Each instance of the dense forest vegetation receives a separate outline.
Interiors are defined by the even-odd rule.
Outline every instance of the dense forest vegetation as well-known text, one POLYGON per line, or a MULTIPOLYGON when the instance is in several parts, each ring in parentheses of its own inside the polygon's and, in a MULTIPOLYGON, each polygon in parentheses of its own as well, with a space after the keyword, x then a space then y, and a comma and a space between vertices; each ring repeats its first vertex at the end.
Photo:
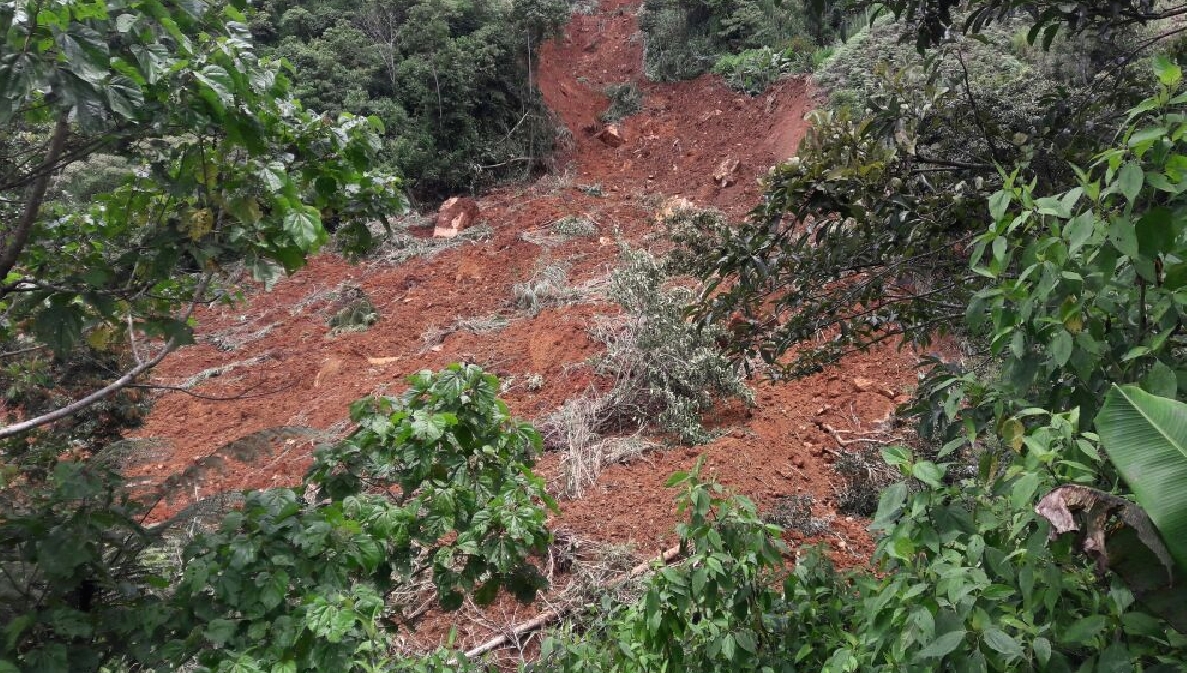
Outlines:
MULTIPOLYGON (((959 339, 972 366, 931 360, 912 403, 899 411, 914 439, 863 454, 850 486, 878 494, 865 511, 879 540, 871 568, 838 572, 821 550, 790 550, 748 499, 730 493, 697 467, 674 475, 682 556, 641 581, 627 601, 608 594, 549 633, 532 671, 1187 671, 1187 387, 1183 317, 1187 309, 1187 108, 1185 7, 1169 3, 911 0, 876 3, 648 0, 639 12, 648 77, 673 81, 715 70, 734 88, 756 94, 786 74, 811 70, 829 93, 796 157, 774 168, 745 222, 681 210, 667 220, 674 248, 667 263, 638 256, 642 287, 614 276, 615 300, 652 327, 650 350, 706 370, 647 371, 644 409, 686 442, 707 438, 696 418, 714 395, 746 396, 715 344, 742 370, 778 379, 820 372, 851 352, 893 339, 921 345, 941 334, 959 339), (698 291, 658 292, 676 271, 699 281, 698 291)), ((144 517, 161 493, 125 482, 128 444, 117 441, 144 413, 143 375, 192 338, 195 305, 236 298, 224 272, 241 266, 264 284, 296 270, 337 231, 358 233, 409 205, 534 174, 548 155, 557 133, 531 82, 539 48, 569 16, 564 2, 467 0, 169 3, 161 0, 26 0, 0 6, 5 45, 0 56, 0 350, 7 424, 0 428, 0 672, 182 670, 232 672, 487 670, 448 645, 425 657, 392 656, 391 592, 416 580, 431 586, 442 610, 493 603, 504 591, 527 603, 548 584, 534 560, 552 541, 545 518, 557 505, 533 471, 542 436, 510 415, 495 378, 471 363, 414 375, 404 395, 363 399, 350 408, 351 433, 319 449, 302 486, 249 492, 194 531, 194 512, 149 526, 144 517)))
POLYGON ((568 4, 562 0, 506 3, 482 2, 340 0, 333 2, 267 2, 254 16, 249 26, 262 53, 284 59, 295 67, 294 94, 307 108, 336 114, 341 111, 378 117, 384 125, 380 163, 400 173, 415 196, 429 200, 533 175, 543 166, 556 140, 557 128, 534 87, 532 69, 540 41, 553 35, 568 20, 568 4))

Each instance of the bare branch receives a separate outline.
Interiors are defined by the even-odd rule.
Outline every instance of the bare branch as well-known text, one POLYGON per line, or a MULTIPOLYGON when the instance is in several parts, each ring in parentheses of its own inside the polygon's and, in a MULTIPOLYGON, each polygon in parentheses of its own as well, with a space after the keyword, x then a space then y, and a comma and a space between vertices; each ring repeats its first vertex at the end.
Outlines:
MULTIPOLYGON (((508 631, 466 651, 465 658, 471 659, 502 647, 523 635, 539 629, 548 624, 561 618, 575 606, 569 605, 547 611, 528 621, 513 627, 508 631)), ((609 588, 615 587, 632 578, 643 575, 657 566, 667 565, 679 557, 683 548, 678 546, 670 548, 654 559, 641 563, 624 575, 609 582, 605 586, 609 588)))
MULTIPOLYGON (((118 379, 104 387, 68 405, 34 418, 0 428, 0 439, 5 439, 49 423, 55 422, 87 408, 123 389, 132 385, 136 378, 155 367, 180 345, 175 338, 170 338, 156 356, 132 368, 118 379)), ((213 274, 208 272, 195 290, 194 299, 180 317, 183 322, 189 319, 196 307, 198 301, 205 293, 213 274)))
POLYGON ((183 393, 197 399, 212 401, 229 401, 259 398, 281 393, 296 387, 298 383, 294 382, 282 387, 255 394, 247 394, 263 385, 261 382, 237 394, 229 396, 218 396, 199 393, 188 387, 162 384, 132 384, 127 387, 142 389, 164 390, 183 393))
POLYGON ((962 71, 964 88, 968 98, 974 123, 980 130, 988 147, 990 154, 997 165, 1004 165, 1006 163, 1000 155, 991 135, 985 126, 970 85, 968 71, 961 51, 956 49, 955 54, 962 71))
POLYGON ((41 350, 45 348, 44 344, 21 349, 15 351, 0 353, 0 359, 14 357, 41 350))
POLYGON ((143 364, 143 360, 140 355, 136 342, 135 335, 135 331, 132 313, 128 311, 127 316, 127 323, 129 344, 132 355, 137 364, 143 364))
POLYGON ((13 424, 0 429, 0 439, 11 437, 46 424, 60 420, 89 407, 130 385, 140 375, 156 366, 177 347, 176 339, 170 339, 158 355, 130 370, 114 382, 70 404, 53 411, 22 422, 13 424))

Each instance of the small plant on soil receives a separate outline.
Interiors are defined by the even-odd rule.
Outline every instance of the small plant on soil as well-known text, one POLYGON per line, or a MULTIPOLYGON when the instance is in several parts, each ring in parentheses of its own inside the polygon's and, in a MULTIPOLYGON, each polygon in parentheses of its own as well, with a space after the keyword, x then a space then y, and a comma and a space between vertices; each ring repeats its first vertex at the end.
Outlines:
POLYGON ((588 237, 597 235, 598 231, 598 225, 589 218, 573 215, 569 215, 560 219, 553 223, 551 228, 554 234, 567 238, 588 237))
POLYGON ((812 513, 812 508, 815 501, 811 495, 790 495, 779 498, 769 514, 764 519, 768 522, 776 525, 785 530, 796 530, 807 536, 815 536, 826 532, 830 529, 831 519, 814 517, 812 513))
POLYGON ((600 197, 604 196, 603 186, 599 183, 593 184, 580 184, 576 186, 578 190, 587 195, 596 197, 600 197))
POLYGON ((641 438, 641 432, 652 429, 671 434, 686 444, 709 442, 715 435, 704 428, 701 418, 721 398, 739 399, 751 404, 753 397, 738 369, 720 354, 715 340, 721 336, 714 328, 699 330, 684 319, 684 310, 694 291, 673 282, 670 266, 647 252, 624 250, 625 265, 611 275, 608 296, 621 307, 622 314, 601 320, 594 328, 594 337, 606 345, 606 352, 595 360, 597 371, 614 379, 614 385, 605 393, 591 393, 568 401, 542 422, 547 448, 563 451, 561 494, 577 498, 596 481, 605 465, 631 460, 658 446, 641 438))
POLYGON ((526 282, 513 285, 512 292, 515 306, 536 315, 545 307, 558 305, 571 301, 581 295, 579 290, 570 285, 567 266, 559 263, 553 263, 539 268, 533 276, 526 282))
POLYGON ((606 123, 617 122, 642 110, 643 96, 637 85, 633 82, 623 82, 605 87, 604 92, 610 100, 610 104, 606 111, 599 115, 599 121, 606 123))
POLYGON ((630 461, 656 448, 656 444, 644 439, 638 434, 626 437, 605 437, 600 433, 614 414, 611 395, 584 395, 567 401, 545 419, 542 425, 546 447, 562 450, 560 494, 569 498, 580 498, 588 488, 594 484, 604 468, 608 465, 630 461))
POLYGON ((798 63, 791 53, 775 51, 768 47, 757 49, 747 50, 738 54, 723 55, 714 66, 713 72, 721 76, 730 87, 753 96, 760 94, 786 74, 796 70, 798 63))
POLYGON ((326 323, 332 328, 332 333, 337 334, 345 332, 364 331, 377 322, 379 318, 378 311, 362 289, 352 285, 347 285, 342 288, 336 303, 338 307, 326 323))

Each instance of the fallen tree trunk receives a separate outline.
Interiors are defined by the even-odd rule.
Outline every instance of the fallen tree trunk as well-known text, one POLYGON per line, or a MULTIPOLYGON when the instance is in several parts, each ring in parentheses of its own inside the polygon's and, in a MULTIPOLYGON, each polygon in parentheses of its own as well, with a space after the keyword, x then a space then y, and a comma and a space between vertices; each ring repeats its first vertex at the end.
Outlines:
MULTIPOLYGON (((509 631, 493 638, 465 652, 466 658, 473 658, 502 647, 517 638, 525 634, 530 633, 560 619, 573 609, 574 605, 567 605, 544 612, 529 620, 515 626, 509 631)), ((669 549, 654 559, 641 563, 633 568, 629 572, 607 584, 605 588, 613 588, 628 580, 643 574, 652 568, 653 564, 657 561, 662 565, 666 565, 680 555, 680 547, 676 546, 669 549)))

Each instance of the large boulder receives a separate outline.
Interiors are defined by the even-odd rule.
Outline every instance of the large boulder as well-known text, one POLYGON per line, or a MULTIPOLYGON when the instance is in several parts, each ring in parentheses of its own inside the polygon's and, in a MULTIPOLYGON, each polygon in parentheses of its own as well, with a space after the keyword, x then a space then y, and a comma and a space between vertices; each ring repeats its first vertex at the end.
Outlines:
POLYGON ((600 141, 609 146, 615 148, 622 146, 625 142, 621 129, 616 125, 608 125, 597 136, 600 141))
POLYGON ((453 197, 444 202, 439 209, 433 234, 433 237, 448 238, 456 237, 459 233, 475 224, 480 212, 479 206, 473 199, 466 197, 453 197))

